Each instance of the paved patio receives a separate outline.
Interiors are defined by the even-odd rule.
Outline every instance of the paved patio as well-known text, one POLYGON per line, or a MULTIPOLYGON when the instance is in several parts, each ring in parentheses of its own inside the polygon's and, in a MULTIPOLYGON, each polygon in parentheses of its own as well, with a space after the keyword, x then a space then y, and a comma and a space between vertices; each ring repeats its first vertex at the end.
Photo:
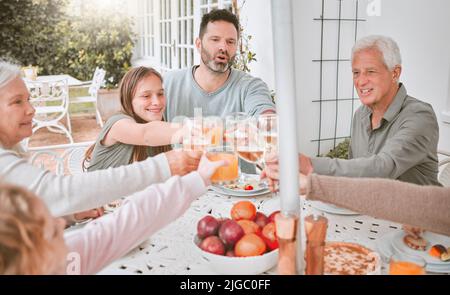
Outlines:
MULTIPOLYGON (((72 135, 75 143, 90 141, 94 141, 101 130, 100 126, 96 122, 94 114, 82 114, 80 115, 71 115, 72 131, 72 135)), ((29 146, 32 147, 63 144, 69 143, 66 137, 63 135, 51 132, 45 128, 42 128, 33 135, 30 140, 29 146)))

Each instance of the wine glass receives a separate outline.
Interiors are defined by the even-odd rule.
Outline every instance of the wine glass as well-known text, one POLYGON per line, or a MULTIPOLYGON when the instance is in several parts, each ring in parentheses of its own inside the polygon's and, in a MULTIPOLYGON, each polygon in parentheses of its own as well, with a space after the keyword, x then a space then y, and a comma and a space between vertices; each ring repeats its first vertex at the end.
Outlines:
POLYGON ((269 153, 278 152, 278 128, 277 130, 278 122, 278 116, 275 114, 263 114, 258 117, 258 131, 260 139, 260 145, 262 145, 265 154, 269 153))
POLYGON ((265 161, 267 154, 272 153, 278 153, 278 128, 277 130, 278 123, 278 116, 275 114, 263 114, 258 117, 258 126, 259 144, 263 151, 263 153, 260 167, 258 168, 262 171, 265 166, 265 161))
POLYGON ((237 152, 240 158, 247 162, 257 165, 261 163, 264 152, 259 142, 259 138, 256 118, 247 115, 242 113, 237 113, 227 118, 227 140, 237 152))

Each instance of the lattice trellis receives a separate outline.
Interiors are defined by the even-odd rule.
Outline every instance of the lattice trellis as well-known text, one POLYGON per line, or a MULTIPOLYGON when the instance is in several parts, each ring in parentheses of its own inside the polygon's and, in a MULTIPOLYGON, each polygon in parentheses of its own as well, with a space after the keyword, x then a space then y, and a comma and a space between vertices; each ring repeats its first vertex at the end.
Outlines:
POLYGON ((351 79, 351 62, 350 58, 351 52, 351 48, 356 40, 358 35, 358 24, 367 20, 359 18, 360 14, 359 0, 322 0, 320 13, 318 18, 314 18, 314 22, 320 22, 320 51, 317 58, 311 61, 319 67, 319 97, 311 99, 317 106, 319 110, 318 127, 318 136, 311 141, 317 143, 317 156, 335 147, 340 140, 350 137, 352 119, 354 111, 359 103, 355 93, 351 79))

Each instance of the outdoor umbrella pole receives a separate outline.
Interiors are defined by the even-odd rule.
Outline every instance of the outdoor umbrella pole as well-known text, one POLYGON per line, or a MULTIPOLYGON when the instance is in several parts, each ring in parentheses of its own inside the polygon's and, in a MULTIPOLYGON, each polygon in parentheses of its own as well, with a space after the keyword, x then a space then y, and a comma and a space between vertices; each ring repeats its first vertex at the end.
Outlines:
POLYGON ((274 55, 277 112, 279 120, 279 154, 280 176, 281 216, 276 219, 277 235, 279 239, 280 247, 278 269, 278 274, 304 274, 304 263, 301 238, 299 185, 298 180, 298 158, 297 137, 295 71, 293 21, 292 17, 293 5, 292 0, 272 0, 271 2, 274 55))

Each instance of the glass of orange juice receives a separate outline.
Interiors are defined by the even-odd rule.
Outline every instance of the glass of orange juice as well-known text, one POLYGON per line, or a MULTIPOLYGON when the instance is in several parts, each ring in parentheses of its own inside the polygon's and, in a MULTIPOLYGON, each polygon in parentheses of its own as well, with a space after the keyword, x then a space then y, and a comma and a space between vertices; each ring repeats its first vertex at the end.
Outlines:
POLYGON ((238 157, 236 153, 232 147, 226 146, 217 146, 208 148, 206 155, 209 160, 212 161, 226 160, 228 162, 228 166, 223 166, 218 168, 211 178, 211 182, 214 184, 230 184, 235 182, 239 177, 238 161, 238 157))
POLYGON ((396 253, 390 257, 389 274, 392 275, 423 275, 426 273, 425 269, 426 265, 426 261, 422 257, 418 256, 414 256, 404 253, 396 253))
POLYGON ((223 122, 221 118, 219 117, 212 116, 208 117, 204 117, 203 120, 203 135, 208 142, 209 142, 210 146, 219 146, 223 144, 223 122))

